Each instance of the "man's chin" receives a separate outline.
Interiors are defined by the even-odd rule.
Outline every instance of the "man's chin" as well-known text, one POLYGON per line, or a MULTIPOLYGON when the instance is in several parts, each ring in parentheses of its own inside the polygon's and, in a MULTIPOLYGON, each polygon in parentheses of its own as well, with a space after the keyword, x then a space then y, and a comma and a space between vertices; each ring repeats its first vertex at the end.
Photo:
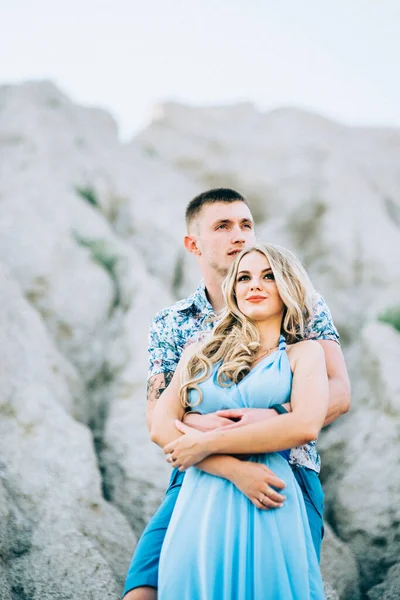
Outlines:
POLYGON ((229 269, 229 267, 221 267, 217 269, 219 275, 224 278, 227 276, 229 269))
POLYGON ((213 263, 209 265, 211 266, 211 268, 217 273, 219 277, 223 277, 224 279, 227 275, 229 270, 230 265, 224 266, 218 265, 214 263, 213 263))

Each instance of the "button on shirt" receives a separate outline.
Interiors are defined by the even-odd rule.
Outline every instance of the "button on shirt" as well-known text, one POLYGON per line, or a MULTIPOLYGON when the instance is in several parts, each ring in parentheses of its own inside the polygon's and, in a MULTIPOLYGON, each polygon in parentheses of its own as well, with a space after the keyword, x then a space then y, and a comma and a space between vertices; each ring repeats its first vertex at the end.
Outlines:
MULTIPOLYGON (((202 281, 194 294, 159 312, 154 318, 150 329, 148 350, 149 356, 149 365, 148 378, 161 373, 175 372, 180 358, 186 345, 198 339, 201 333, 211 331, 215 323, 215 314, 211 305, 206 296, 204 284, 202 281)), ((306 324, 304 335, 302 339, 325 340, 331 340, 339 342, 339 335, 333 323, 329 309, 319 292, 314 292, 313 299, 312 313, 306 324)), ((289 464, 307 467, 319 473, 320 469, 320 458, 314 441, 304 445, 290 450, 289 464)))

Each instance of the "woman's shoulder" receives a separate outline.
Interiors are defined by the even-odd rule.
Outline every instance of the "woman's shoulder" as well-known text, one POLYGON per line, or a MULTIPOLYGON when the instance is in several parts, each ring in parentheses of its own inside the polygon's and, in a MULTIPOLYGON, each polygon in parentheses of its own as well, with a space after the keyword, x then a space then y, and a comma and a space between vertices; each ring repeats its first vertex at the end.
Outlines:
POLYGON ((299 360, 315 360, 324 355, 323 347, 315 340, 303 340, 286 346, 286 350, 291 361, 291 362, 295 362, 299 360))

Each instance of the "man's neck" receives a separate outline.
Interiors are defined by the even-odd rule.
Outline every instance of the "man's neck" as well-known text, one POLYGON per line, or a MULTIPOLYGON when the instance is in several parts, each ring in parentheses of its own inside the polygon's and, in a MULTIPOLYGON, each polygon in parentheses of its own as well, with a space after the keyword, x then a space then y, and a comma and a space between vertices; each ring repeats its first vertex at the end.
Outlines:
POLYGON ((222 292, 222 283, 224 278, 213 274, 214 275, 205 276, 203 275, 204 284, 207 297, 215 313, 219 312, 225 305, 224 298, 222 292))

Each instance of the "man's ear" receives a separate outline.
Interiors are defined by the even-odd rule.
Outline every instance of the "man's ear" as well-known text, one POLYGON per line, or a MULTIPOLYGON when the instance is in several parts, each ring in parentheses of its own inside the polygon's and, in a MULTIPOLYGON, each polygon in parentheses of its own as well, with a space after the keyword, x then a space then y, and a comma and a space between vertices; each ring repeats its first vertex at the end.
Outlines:
POLYGON ((201 255, 201 251, 199 247, 196 239, 195 236, 186 235, 184 238, 184 245, 187 250, 191 253, 197 255, 201 255))

